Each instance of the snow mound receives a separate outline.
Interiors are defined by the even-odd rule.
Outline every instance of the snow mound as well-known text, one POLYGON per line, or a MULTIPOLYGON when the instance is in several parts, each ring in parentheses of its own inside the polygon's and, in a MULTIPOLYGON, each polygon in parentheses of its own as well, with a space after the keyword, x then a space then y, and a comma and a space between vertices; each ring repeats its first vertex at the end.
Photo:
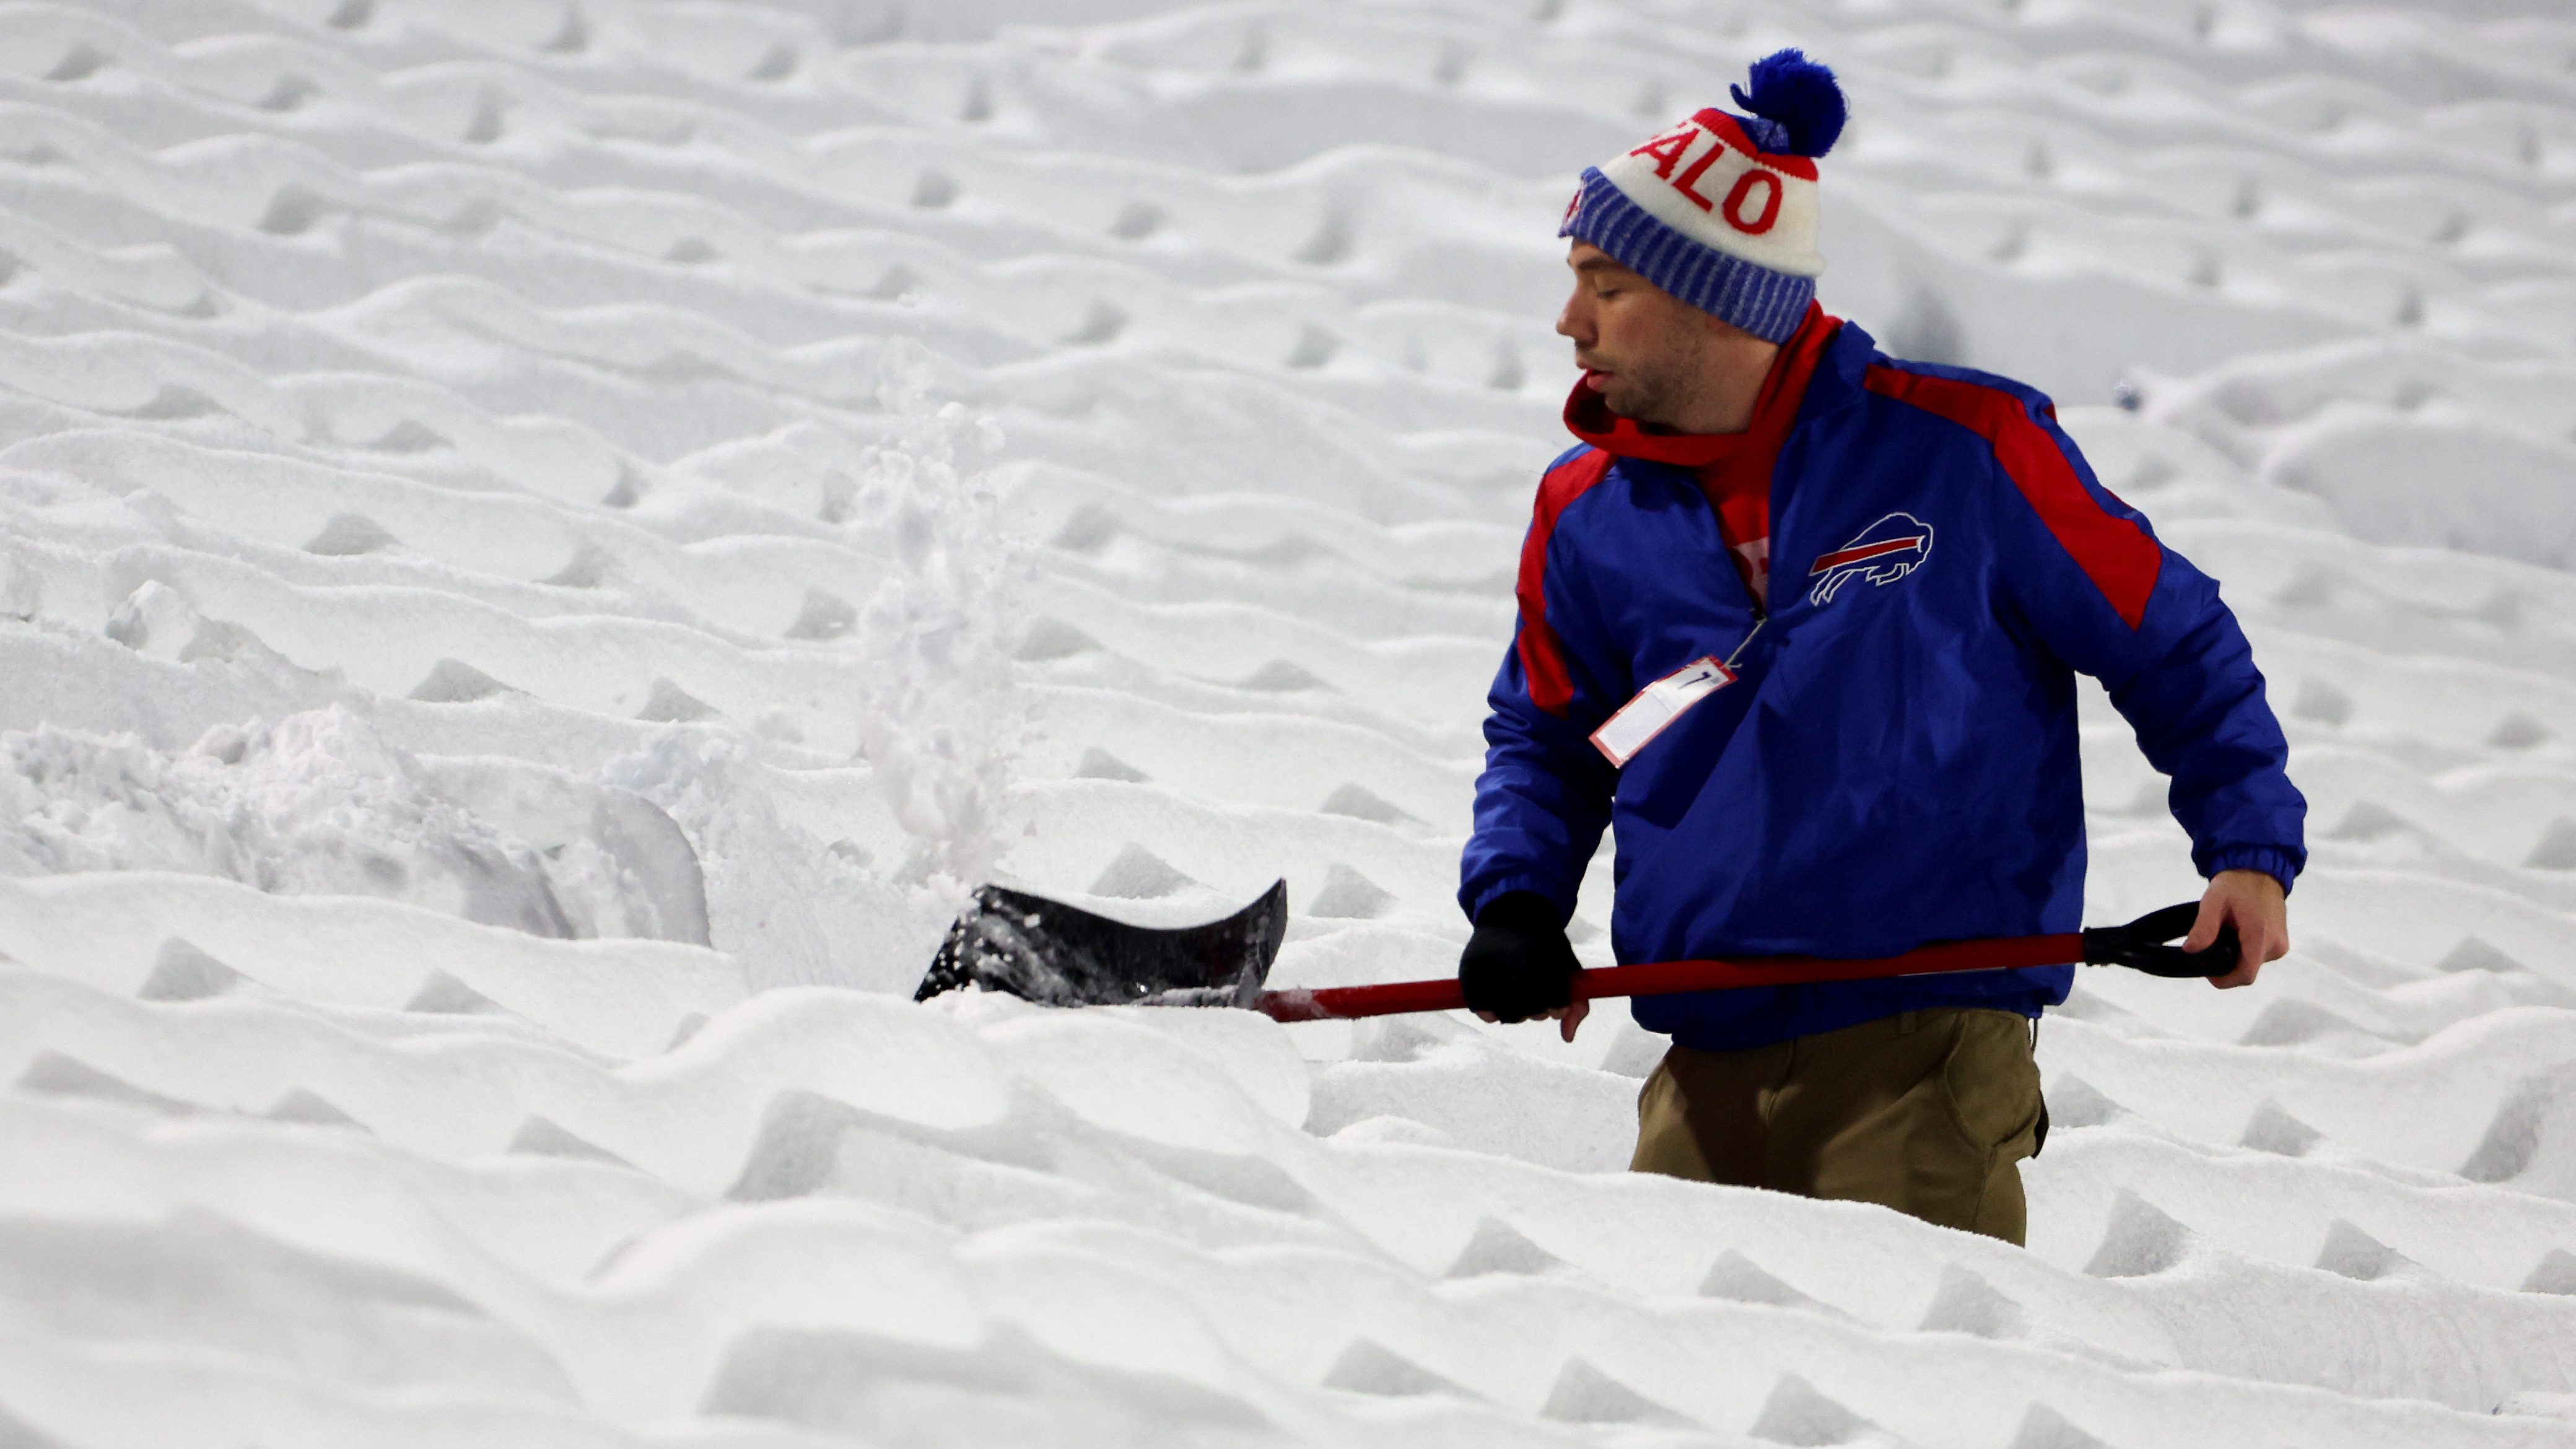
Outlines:
POLYGON ((281 894, 380 895, 486 923, 553 937, 641 936, 707 943, 706 907, 696 859, 679 828, 639 795, 550 785, 590 814, 589 831, 540 846, 507 832, 440 790, 421 761, 391 747, 345 707, 337 705, 268 723, 216 728, 184 751, 164 755, 129 737, 102 739, 48 728, 0 736, 0 811, 16 818, 15 830, 0 845, 0 871, 20 877, 89 871, 165 870, 217 875, 281 894))

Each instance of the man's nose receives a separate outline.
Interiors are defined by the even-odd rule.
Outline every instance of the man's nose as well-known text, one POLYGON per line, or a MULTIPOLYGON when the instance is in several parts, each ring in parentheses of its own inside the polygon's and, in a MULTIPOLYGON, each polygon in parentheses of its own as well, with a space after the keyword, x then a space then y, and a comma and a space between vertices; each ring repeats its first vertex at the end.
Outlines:
POLYGON ((1589 346, 1592 340, 1591 322, 1579 291, 1569 298, 1561 310, 1554 327, 1555 332, 1576 342, 1578 346, 1589 346))

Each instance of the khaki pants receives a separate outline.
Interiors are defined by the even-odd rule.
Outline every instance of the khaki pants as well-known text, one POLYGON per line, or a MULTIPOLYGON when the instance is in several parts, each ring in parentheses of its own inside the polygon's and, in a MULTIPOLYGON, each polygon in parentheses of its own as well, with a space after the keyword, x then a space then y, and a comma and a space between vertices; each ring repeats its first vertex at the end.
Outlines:
POLYGON ((2036 1152, 2044 1120, 2029 1019, 2011 1012, 1938 1007, 1756 1048, 1722 1052, 1673 1047, 1640 1091, 1638 1141, 1631 1170, 1829 1198, 1879 1203, 1933 1223, 2023 1243, 2027 1211, 2017 1163, 2036 1152))

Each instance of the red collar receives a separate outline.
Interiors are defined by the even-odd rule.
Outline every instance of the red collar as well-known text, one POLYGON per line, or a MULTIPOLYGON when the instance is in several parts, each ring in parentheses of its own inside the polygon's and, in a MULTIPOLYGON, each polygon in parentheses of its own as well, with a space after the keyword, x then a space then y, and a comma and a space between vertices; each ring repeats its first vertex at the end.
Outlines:
POLYGON ((1780 350, 1757 399, 1752 422, 1744 433, 1684 434, 1650 430, 1632 420, 1612 414, 1585 380, 1578 380, 1563 410, 1565 425, 1579 440, 1616 456, 1699 468, 1721 461, 1748 447, 1775 454, 1795 418, 1812 373, 1841 324, 1812 301, 1799 329, 1780 350))

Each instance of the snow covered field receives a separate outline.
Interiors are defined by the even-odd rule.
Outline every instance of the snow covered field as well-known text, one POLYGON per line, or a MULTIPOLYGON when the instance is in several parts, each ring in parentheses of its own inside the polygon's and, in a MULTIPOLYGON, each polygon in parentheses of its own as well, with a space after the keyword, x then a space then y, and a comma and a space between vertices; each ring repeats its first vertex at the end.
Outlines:
MULTIPOLYGON (((1168 0, 95 0, 0 7, 0 1445, 1265 1445, 2535 1446, 2576 1442, 2576 26, 2482 0, 2396 11, 2240 0, 1490 0, 1181 4, 1168 0), (1239 1012, 1043 1012, 1001 999, 907 1001, 963 886, 998 877, 1156 920, 1214 915, 1286 875, 1298 913, 1274 980, 1299 986, 1445 974, 1465 933, 1450 896, 1519 538, 1571 370, 1552 318, 1572 174, 1703 104, 1780 43, 1839 67, 1856 120, 1826 168, 1825 302, 1904 355, 1990 367, 2049 388, 2103 477, 2226 586, 2271 679, 2313 815, 2290 956, 2247 992, 2091 975, 2039 1040, 2056 1132, 2032 1165, 2029 1252, 1859 1207, 1625 1176, 1633 1097, 1658 1043, 1606 1012, 1576 1042, 1446 1017, 1284 1029, 1239 1012)), ((2156 778, 2105 706, 2086 728, 2097 922, 2195 893, 2156 778)), ((1606 878, 1576 932, 1602 956, 1606 878)))

